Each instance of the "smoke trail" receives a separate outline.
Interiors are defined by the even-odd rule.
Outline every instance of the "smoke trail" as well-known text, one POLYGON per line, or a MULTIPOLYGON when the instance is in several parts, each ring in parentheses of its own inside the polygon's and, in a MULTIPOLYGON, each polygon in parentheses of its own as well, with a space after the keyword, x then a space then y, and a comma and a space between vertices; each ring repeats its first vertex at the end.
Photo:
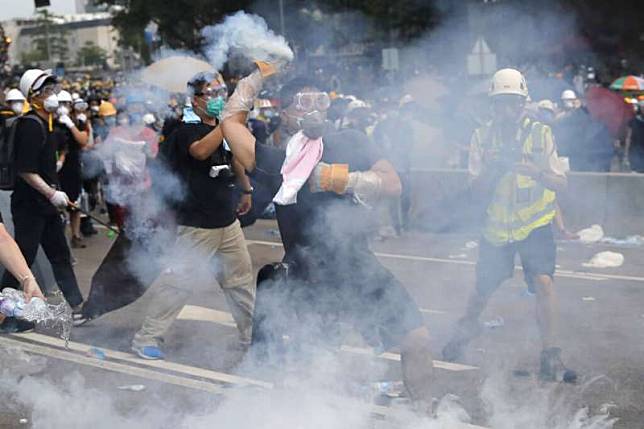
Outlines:
POLYGON ((274 33, 268 28, 266 23, 261 17, 241 11, 224 19, 223 23, 203 28, 202 33, 209 46, 206 50, 206 56, 216 70, 220 70, 232 54, 240 54, 251 60, 262 60, 281 59, 287 61, 293 61, 294 54, 283 37, 274 33))

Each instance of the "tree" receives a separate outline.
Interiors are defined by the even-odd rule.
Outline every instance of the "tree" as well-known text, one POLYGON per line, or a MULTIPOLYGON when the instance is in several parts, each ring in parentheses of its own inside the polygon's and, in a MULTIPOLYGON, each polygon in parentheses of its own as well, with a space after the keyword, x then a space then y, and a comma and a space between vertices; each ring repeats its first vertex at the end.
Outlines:
POLYGON ((104 65, 107 59, 107 52, 103 49, 97 46, 91 41, 87 41, 83 47, 78 51, 77 56, 77 61, 78 65, 83 66, 100 66, 104 65))
POLYGON ((61 61, 63 62, 68 60, 68 41, 69 31, 62 25, 57 25, 54 19, 58 16, 49 13, 45 8, 37 11, 38 15, 36 22, 34 34, 32 38, 32 50, 23 55, 23 61, 26 57, 35 62, 39 62, 46 61, 50 63, 61 61))

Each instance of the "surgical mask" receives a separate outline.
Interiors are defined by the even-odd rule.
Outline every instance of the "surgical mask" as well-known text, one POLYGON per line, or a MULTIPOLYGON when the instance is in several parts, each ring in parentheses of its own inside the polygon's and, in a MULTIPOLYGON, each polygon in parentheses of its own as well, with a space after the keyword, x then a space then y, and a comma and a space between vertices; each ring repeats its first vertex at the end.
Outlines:
POLYGON ((299 122, 303 132, 305 136, 311 139, 317 139, 322 137, 327 128, 328 122, 325 117, 324 113, 317 110, 315 110, 309 113, 308 113, 301 118, 299 122))
POLYGON ((225 105, 225 101, 223 97, 217 95, 217 97, 209 99, 206 105, 205 113, 209 116, 215 118, 219 119, 223 111, 225 105))
POLYGON ((62 116, 69 115, 69 110, 68 108, 64 106, 60 106, 57 110, 57 114, 58 116, 62 116))
POLYGON ((99 112, 99 106, 93 105, 95 106, 91 106, 91 111, 94 113, 98 114, 99 112))
POLYGON ((11 104, 11 110, 17 115, 21 114, 23 110, 24 106, 24 103, 22 102, 14 102, 12 103, 11 104))
POLYGON ((57 97, 54 93, 44 100, 43 105, 43 107, 45 111, 51 113, 56 112, 59 106, 59 102, 57 97))
POLYGON ((104 120, 105 125, 109 127, 112 127, 116 125, 116 118, 114 117, 105 117, 104 120))

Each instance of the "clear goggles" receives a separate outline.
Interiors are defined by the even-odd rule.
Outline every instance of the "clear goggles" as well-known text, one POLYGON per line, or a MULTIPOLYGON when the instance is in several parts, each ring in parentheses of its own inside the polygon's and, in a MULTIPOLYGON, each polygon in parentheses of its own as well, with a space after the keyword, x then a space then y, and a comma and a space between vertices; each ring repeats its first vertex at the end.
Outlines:
POLYGON ((228 94, 228 90, 227 85, 223 84, 215 87, 207 87, 203 89, 203 90, 199 92, 195 92, 194 96, 202 96, 208 99, 213 98, 221 97, 227 100, 228 94))
POLYGON ((326 111, 330 106, 330 99, 327 93, 323 92, 308 92, 304 93, 299 93, 295 94, 294 99, 295 108, 300 111, 308 112, 316 110, 321 111, 326 111))

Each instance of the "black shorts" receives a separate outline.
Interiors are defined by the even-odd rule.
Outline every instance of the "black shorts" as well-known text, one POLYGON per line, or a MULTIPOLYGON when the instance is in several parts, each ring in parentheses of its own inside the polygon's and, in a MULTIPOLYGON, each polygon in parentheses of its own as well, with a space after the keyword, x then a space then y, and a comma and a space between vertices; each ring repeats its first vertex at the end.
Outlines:
POLYGON ((524 273, 524 277, 531 291, 534 292, 534 278, 539 275, 554 276, 556 260, 556 247, 553 236, 551 224, 532 230, 526 239, 497 247, 481 237, 479 249, 479 256, 476 268, 476 287, 481 294, 491 293, 506 280, 513 277, 515 254, 519 254, 524 273))
POLYGON ((371 346, 384 351, 399 344, 409 332, 425 325, 418 306, 405 288, 378 260, 374 254, 368 251, 360 251, 349 254, 342 252, 326 260, 333 259, 333 263, 326 264, 319 258, 315 258, 318 263, 305 268, 300 264, 289 277, 287 288, 289 292, 284 293, 284 285, 279 286, 281 297, 276 299, 282 302, 279 312, 257 309, 266 298, 261 297, 263 288, 258 286, 256 316, 261 312, 265 318, 275 317, 288 318, 287 314, 293 312, 298 321, 290 324, 291 329, 295 324, 308 336, 314 335, 321 341, 335 342, 339 336, 337 330, 341 324, 348 324, 355 328, 371 346))

